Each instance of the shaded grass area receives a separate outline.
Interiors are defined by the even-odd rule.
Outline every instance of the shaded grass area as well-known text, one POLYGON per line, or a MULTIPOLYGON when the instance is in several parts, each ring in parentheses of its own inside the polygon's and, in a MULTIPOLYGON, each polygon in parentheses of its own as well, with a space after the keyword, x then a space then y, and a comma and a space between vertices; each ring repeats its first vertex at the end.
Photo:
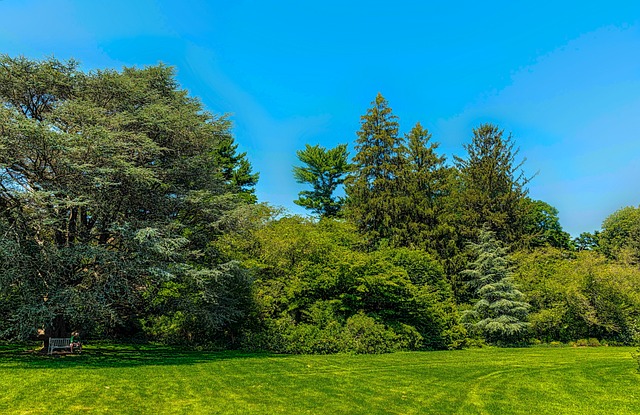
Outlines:
POLYGON ((491 349, 374 355, 289 356, 232 352, 200 352, 150 346, 86 346, 82 355, 39 356, 18 346, 0 346, 0 414, 92 413, 101 414, 195 414, 205 413, 318 414, 370 414, 374 413, 419 414, 640 414, 640 376, 631 357, 632 348, 559 348, 491 349))

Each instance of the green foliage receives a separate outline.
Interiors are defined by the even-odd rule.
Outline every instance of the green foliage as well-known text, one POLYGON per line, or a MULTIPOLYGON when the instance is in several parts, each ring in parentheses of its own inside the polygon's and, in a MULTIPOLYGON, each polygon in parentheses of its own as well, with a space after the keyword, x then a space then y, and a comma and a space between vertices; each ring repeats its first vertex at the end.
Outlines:
POLYGON ((506 251, 495 238, 493 233, 487 229, 483 229, 480 234, 480 241, 476 244, 471 244, 471 248, 475 255, 476 259, 467 270, 463 271, 463 276, 474 289, 476 298, 472 309, 464 315, 470 329, 480 334, 489 342, 501 344, 512 344, 520 342, 525 339, 529 325, 528 321, 528 311, 530 306, 525 300, 525 296, 516 287, 513 280, 511 268, 506 251))
POLYGON ((241 153, 237 153, 238 146, 230 133, 231 127, 229 120, 225 117, 221 117, 217 120, 220 130, 220 142, 216 151, 217 163, 220 168, 223 179, 227 184, 231 192, 242 195, 245 200, 250 203, 254 203, 258 200, 255 195, 255 187, 258 181, 259 173, 253 173, 251 165, 246 158, 246 152, 241 153))
POLYGON ((322 217, 333 217, 338 216, 344 203, 344 199, 333 195, 337 188, 342 185, 349 170, 347 146, 343 144, 328 150, 318 145, 312 146, 307 144, 305 149, 297 152, 298 158, 305 166, 297 166, 293 168, 294 177, 298 183, 312 184, 313 190, 300 192, 299 199, 293 202, 304 207, 322 217))
MULTIPOLYGON (((223 241, 230 246, 237 244, 245 248, 243 262, 254 274, 258 326, 262 325, 262 334, 251 333, 249 343, 265 345, 272 350, 296 352, 358 351, 370 346, 356 346, 360 340, 352 339, 359 331, 355 329, 356 323, 371 331, 357 336, 380 340, 377 351, 390 350, 388 339, 394 338, 395 348, 442 348, 459 345, 465 334, 459 323, 450 288, 443 277, 441 268, 427 253, 406 249, 389 249, 368 253, 357 250, 364 242, 348 223, 325 219, 317 223, 297 217, 286 217, 265 224, 254 232, 249 243, 245 234, 237 241, 227 239, 223 241), (360 314, 368 318, 351 319, 360 314)), ((370 345, 369 340, 362 340, 362 345, 370 345)))
POLYGON ((159 318, 183 313, 185 321, 198 320, 213 335, 242 320, 244 301, 234 296, 245 291, 249 281, 234 264, 219 263, 209 243, 220 235, 230 213, 247 201, 253 179, 238 180, 231 172, 250 174, 243 155, 236 155, 228 119, 205 112, 200 103, 178 88, 172 69, 162 65, 144 68, 80 72, 75 62, 61 62, 53 58, 42 61, 0 55, 0 228, 4 240, 0 249, 0 300, 3 317, 0 333, 6 337, 23 338, 34 335, 37 329, 45 328, 48 335, 59 337, 74 329, 115 334, 135 329, 139 317, 159 318), (162 295, 169 290, 178 291, 180 300, 162 295), (243 288, 221 289, 239 285, 243 288))
POLYGON ((361 232, 363 232, 374 245, 383 240, 392 238, 399 222, 398 218, 402 213, 402 207, 397 205, 402 195, 399 185, 401 158, 405 150, 403 140, 398 136, 399 124, 386 99, 379 93, 366 114, 361 117, 361 125, 356 142, 356 153, 353 159, 354 172, 347 178, 345 189, 348 199, 348 216, 361 232))
POLYGON ((405 136, 406 147, 401 155, 401 162, 399 176, 397 180, 400 193, 398 197, 399 208, 401 212, 394 225, 396 230, 391 240, 394 246, 420 247, 432 253, 443 257, 449 255, 450 241, 455 238, 453 229, 450 225, 451 219, 446 209, 447 205, 447 199, 450 195, 449 169, 445 167, 445 157, 436 153, 439 144, 431 141, 432 135, 418 123, 405 136))
POLYGON ((484 124, 473 130, 472 142, 463 146, 467 152, 467 158, 454 157, 456 166, 460 172, 461 190, 458 194, 457 205, 460 211, 460 231, 466 239, 473 239, 476 230, 487 224, 500 240, 508 244, 517 243, 524 233, 524 221, 526 217, 523 201, 528 192, 525 186, 530 181, 521 170, 523 162, 516 163, 515 159, 518 153, 511 136, 505 138, 503 130, 492 124, 484 124))
POLYGON ((344 353, 367 354, 385 353, 404 350, 414 350, 422 347, 422 337, 413 327, 401 324, 393 328, 384 325, 372 317, 361 312, 353 315, 342 322, 334 315, 324 323, 312 320, 302 323, 297 323, 289 318, 268 321, 264 330, 258 333, 251 333, 252 339, 247 339, 246 346, 260 350, 268 350, 281 353, 298 354, 321 354, 344 353))
POLYGON ((615 212, 605 219, 602 225, 602 231, 599 235, 598 242, 603 253, 609 257, 627 262, 631 264, 636 264, 640 263, 640 207, 626 207, 615 212))
POLYGON ((579 251, 588 250, 599 250, 599 242, 600 232, 596 231, 593 234, 588 232, 582 232, 578 237, 574 238, 573 242, 573 246, 575 250, 579 251))
POLYGON ((163 66, 82 72, 75 61, 62 62, 52 58, 40 61, 0 56, 0 339, 26 339, 45 329, 44 336, 63 336, 74 330, 109 336, 143 335, 163 342, 253 346, 286 353, 377 353, 402 350, 455 348, 475 342, 516 343, 531 334, 540 341, 629 344, 640 341, 640 208, 625 207, 605 219, 601 233, 583 233, 572 242, 559 224, 557 208, 527 197, 526 178, 511 137, 494 125, 484 124, 475 130, 465 158, 455 157, 454 166, 447 166, 428 130, 417 123, 409 133, 400 137, 398 119, 380 93, 362 118, 352 165, 348 163, 347 144, 331 149, 308 145, 297 153, 302 165, 293 168, 297 182, 312 185, 295 202, 320 216, 317 221, 285 216, 266 205, 256 204, 254 189, 259 177, 233 139, 229 118, 205 112, 200 102, 179 88, 171 68, 163 66), (532 307, 515 285, 507 251, 517 252, 517 279, 532 307), (477 338, 469 340, 458 309, 466 308, 467 327, 477 338), (344 181, 347 199, 333 195, 344 181))
POLYGON ((515 276, 530 300, 532 307, 530 320, 532 335, 544 341, 558 340, 565 342, 581 339, 594 338, 625 344, 634 344, 639 340, 640 316, 640 272, 636 267, 618 263, 607 262, 603 256, 595 252, 585 251, 572 254, 565 251, 548 249, 526 254, 520 252, 516 257, 518 268, 515 276))
POLYGON ((559 221, 557 209, 545 202, 538 200, 533 200, 527 197, 521 202, 526 206, 522 209, 526 214, 524 221, 524 237, 527 241, 520 244, 532 248, 548 246, 565 249, 571 248, 571 242, 570 235, 562 229, 559 221))
POLYGON ((446 257, 456 248, 455 231, 451 222, 451 214, 445 209, 449 206, 447 198, 451 192, 451 170, 444 165, 445 157, 437 154, 438 143, 432 142, 432 135, 418 123, 403 137, 398 135, 399 125, 386 100, 379 93, 371 107, 361 119, 361 126, 356 143, 357 152, 353 159, 354 170, 347 180, 348 210, 350 218, 373 246, 411 247, 424 249, 435 255, 446 257))

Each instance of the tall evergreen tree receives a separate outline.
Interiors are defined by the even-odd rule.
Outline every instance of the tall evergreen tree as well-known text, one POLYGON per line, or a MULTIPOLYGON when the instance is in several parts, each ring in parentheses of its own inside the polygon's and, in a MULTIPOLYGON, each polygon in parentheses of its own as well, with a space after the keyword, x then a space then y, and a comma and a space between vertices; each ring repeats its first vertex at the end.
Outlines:
POLYGON ((399 197, 402 204, 403 216, 397 225, 399 231, 395 238, 397 245, 419 247, 441 255, 445 254, 446 240, 451 237, 447 223, 448 216, 445 210, 444 200, 449 192, 447 176, 449 175, 448 169, 444 166, 445 157, 437 154, 438 143, 431 141, 432 135, 418 122, 411 131, 405 135, 406 147, 405 151, 402 155, 400 174, 398 180, 398 186, 401 190, 399 197))
POLYGON ((402 215, 400 203, 401 190, 398 185, 403 154, 405 150, 403 140, 398 134, 399 126, 397 119, 385 98, 379 92, 367 113, 361 117, 361 127, 357 134, 356 153, 353 159, 354 169, 352 174, 347 178, 345 190, 348 197, 347 203, 349 216, 361 231, 365 233, 373 244, 385 239, 390 239, 397 231, 398 218, 402 215))
POLYGON ((346 144, 342 144, 332 149, 326 149, 318 145, 311 146, 307 144, 304 150, 297 151, 298 158, 306 166, 295 166, 293 170, 294 176, 297 182, 311 184, 314 189, 310 191, 306 190, 299 193, 299 198, 293 202, 308 209, 322 217, 333 217, 338 216, 344 203, 344 198, 333 196, 336 189, 343 184, 349 169, 348 154, 346 144))
POLYGON ((471 239, 476 230, 487 224, 500 240, 510 244, 518 241, 524 231, 524 219, 527 213, 523 210, 527 205, 522 202, 528 192, 526 185, 530 180, 521 170, 524 161, 516 163, 515 159, 518 153, 511 136, 504 138, 504 131, 491 124, 484 124, 473 130, 472 143, 464 145, 467 154, 467 158, 454 157, 456 166, 460 172, 461 188, 457 204, 460 209, 460 220, 459 228, 466 239, 471 239))
POLYGON ((481 230, 478 243, 474 243, 470 245, 472 253, 476 258, 462 274, 462 278, 466 280, 475 293, 476 300, 472 309, 467 312, 465 319, 471 332, 475 331, 483 336, 488 342, 511 344, 522 340, 527 332, 529 324, 527 320, 530 306, 526 301, 523 293, 517 289, 513 280, 511 268, 507 254, 507 250, 495 238, 494 233, 485 227, 481 230))

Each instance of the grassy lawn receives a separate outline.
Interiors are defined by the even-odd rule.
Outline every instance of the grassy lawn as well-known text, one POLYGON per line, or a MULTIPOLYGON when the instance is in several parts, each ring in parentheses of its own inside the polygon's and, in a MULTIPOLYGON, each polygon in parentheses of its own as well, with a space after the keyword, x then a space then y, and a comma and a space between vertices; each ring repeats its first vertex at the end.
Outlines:
POLYGON ((480 349, 444 352, 402 353, 384 355, 284 356, 261 354, 186 352, 162 347, 104 346, 87 346, 81 356, 39 356, 24 352, 18 347, 0 346, 0 414, 92 413, 99 414, 197 414, 205 413, 316 414, 370 414, 374 413, 419 414, 640 414, 640 376, 636 370, 637 364, 630 358, 633 348, 566 348, 480 349))

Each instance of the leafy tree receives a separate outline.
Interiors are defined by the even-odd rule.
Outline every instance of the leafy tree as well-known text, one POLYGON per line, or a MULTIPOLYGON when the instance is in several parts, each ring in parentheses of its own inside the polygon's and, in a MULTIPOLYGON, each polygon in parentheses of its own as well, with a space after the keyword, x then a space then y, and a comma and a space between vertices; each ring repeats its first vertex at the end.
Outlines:
POLYGON ((634 264, 640 263, 640 207, 626 207, 615 212, 605 219, 602 225, 602 230, 598 239, 601 250, 607 257, 628 261, 634 264))
POLYGON ((367 235, 371 243, 375 244, 382 240, 389 240, 396 233, 399 219, 402 215, 401 199, 402 195, 399 182, 402 155, 405 150, 402 138, 398 136, 399 125, 386 100, 382 95, 378 94, 366 114, 361 117, 361 125, 356 142, 356 153, 353 159, 354 170, 347 180, 345 189, 348 197, 348 211, 350 219, 354 222, 359 230, 367 235))
POLYGON ((346 144, 342 144, 332 149, 326 149, 318 145, 312 146, 307 144, 305 149, 297 152, 298 159, 306 166, 295 166, 293 170, 294 176, 297 182, 311 184, 314 190, 300 192, 299 199, 293 202, 308 209, 322 217, 333 217, 338 216, 345 200, 340 197, 335 197, 334 193, 338 187, 344 183, 345 177, 349 170, 348 155, 346 144))
POLYGON ((509 244, 519 241, 524 232, 524 220, 527 214, 522 210, 526 206, 522 202, 527 194, 526 184, 530 181, 521 170, 524 161, 516 164, 515 159, 519 150, 515 149, 511 135, 505 138, 503 130, 492 124, 484 124, 473 130, 472 142, 464 146, 467 153, 467 158, 454 157, 456 166, 460 172, 461 190, 457 204, 460 209, 459 231, 471 240, 476 230, 487 224, 496 234, 497 238, 509 244))
POLYGON ((226 230, 228 215, 245 202, 226 173, 242 166, 235 163, 242 158, 229 149, 229 125, 227 120, 204 111, 200 103, 178 88, 172 69, 161 65, 142 69, 125 68, 120 72, 109 70, 82 73, 75 62, 41 61, 0 56, 0 231, 4 237, 0 249, 0 303, 9 304, 0 331, 5 337, 24 338, 44 327, 46 338, 63 336, 73 328, 113 333, 139 329, 140 317, 182 313, 194 328, 195 320, 207 325, 206 334, 215 336, 242 320, 250 278, 236 263, 220 263, 208 243, 226 230), (220 149, 226 145, 227 163, 220 149))
POLYGON ((324 218, 317 222, 297 217, 285 217, 257 228, 250 236, 240 235, 235 240, 229 234, 222 240, 255 275, 256 317, 258 329, 253 332, 253 341, 257 341, 259 346, 278 351, 323 353, 342 351, 362 351, 355 336, 365 338, 380 337, 378 346, 368 343, 367 350, 384 351, 401 349, 442 348, 459 345, 465 334, 461 326, 450 288, 442 276, 442 269, 432 257, 424 252, 405 248, 384 250, 367 253, 356 249, 363 244, 362 238, 349 223, 324 218), (397 344, 390 349, 390 338, 397 344))
POLYGON ((464 277, 475 290, 477 300, 465 316, 471 329, 477 331, 489 342, 511 344, 522 340, 526 335, 529 325, 527 321, 530 305, 526 302, 523 294, 517 289, 513 280, 511 267, 506 250, 495 238, 494 233, 485 228, 480 233, 479 242, 471 244, 471 248, 476 258, 463 273, 464 277))
POLYGON ((601 253, 587 250, 578 252, 573 252, 551 248, 545 248, 530 252, 520 252, 516 254, 517 269, 514 275, 532 305, 530 316, 532 334, 542 341, 559 341, 566 342, 592 338, 632 345, 636 343, 640 337, 640 271, 636 266, 610 261, 601 253))
POLYGON ((579 251, 588 250, 599 250, 599 243, 600 231, 594 231, 594 233, 585 232, 581 233, 578 237, 574 238, 573 243, 575 249, 579 251))
POLYGON ((550 246, 560 248, 569 249, 571 245, 570 235, 566 232, 564 232, 558 218, 558 210, 547 203, 539 200, 533 200, 529 198, 524 198, 522 202, 525 206, 523 210, 526 214, 524 221, 524 233, 523 237, 524 241, 520 244, 533 248, 543 246, 550 246))

